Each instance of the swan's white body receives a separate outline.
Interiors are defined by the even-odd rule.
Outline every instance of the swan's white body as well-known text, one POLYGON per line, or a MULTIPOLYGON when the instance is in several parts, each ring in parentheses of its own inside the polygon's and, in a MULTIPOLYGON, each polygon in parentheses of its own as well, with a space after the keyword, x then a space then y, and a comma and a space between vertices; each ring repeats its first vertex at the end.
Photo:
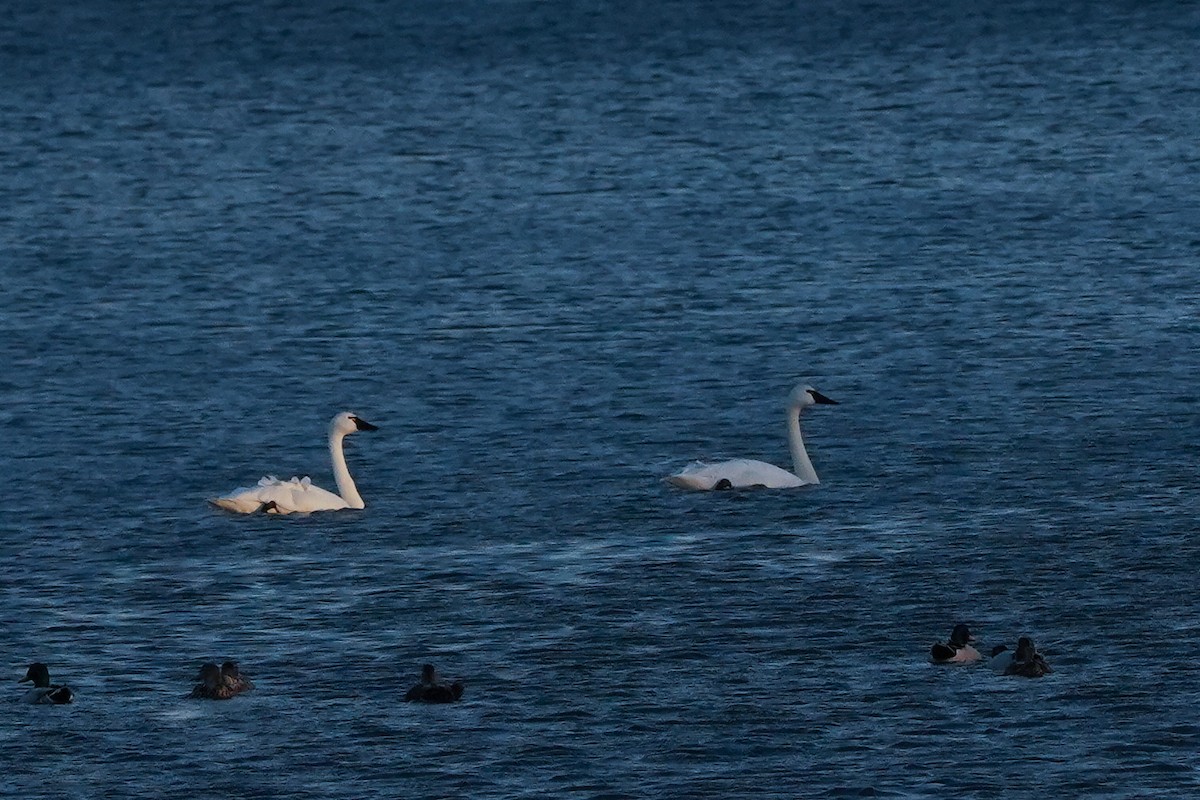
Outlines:
POLYGON ((362 420, 351 412, 344 412, 334 417, 330 425, 329 446, 338 495, 312 484, 308 477, 282 481, 272 476, 263 477, 256 486, 237 489, 227 495, 210 499, 211 503, 221 508, 238 513, 306 513, 350 508, 362 509, 365 505, 349 472, 343 450, 343 437, 359 430, 375 430, 376 426, 362 420))
POLYGON ((810 387, 802 385, 796 387, 789 397, 787 420, 789 440, 794 470, 790 472, 769 463, 750 459, 736 459, 718 463, 695 462, 665 479, 670 483, 681 488, 697 490, 731 489, 757 487, 774 488, 790 488, 819 483, 819 479, 806 452, 800 432, 799 417, 803 409, 815 404, 838 404, 810 387))

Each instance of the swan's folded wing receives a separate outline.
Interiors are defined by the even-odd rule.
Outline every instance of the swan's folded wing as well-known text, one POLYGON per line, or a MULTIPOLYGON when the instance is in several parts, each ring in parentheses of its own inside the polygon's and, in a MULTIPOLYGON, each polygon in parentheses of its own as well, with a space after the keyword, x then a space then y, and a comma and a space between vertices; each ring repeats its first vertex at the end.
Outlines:
POLYGON ((669 482, 682 488, 697 490, 712 490, 718 488, 748 488, 752 487, 789 488, 806 485, 804 481, 794 474, 769 463, 750 459, 735 459, 717 463, 693 462, 679 472, 666 478, 669 482))
POLYGON ((307 513, 348 508, 347 502, 338 495, 313 485, 309 477, 293 477, 287 481, 282 481, 272 476, 265 476, 253 487, 240 488, 229 494, 208 500, 215 506, 238 513, 257 513, 270 503, 272 513, 307 513))
POLYGON ((711 490, 720 478, 714 471, 719 465, 696 461, 689 464, 678 472, 666 477, 667 482, 680 488, 703 491, 711 490))
POLYGON ((288 501, 288 510, 303 513, 319 511, 346 509, 348 505, 342 497, 312 484, 310 479, 306 478, 294 484, 289 484, 290 494, 288 501))
POLYGON ((335 504, 342 502, 340 497, 312 485, 310 478, 294 476, 290 480, 277 482, 260 490, 259 496, 263 503, 274 503, 273 513, 305 513, 339 507, 335 504))
POLYGON ((234 490, 226 495, 210 498, 208 502, 222 509, 236 513, 255 513, 261 509, 263 502, 257 496, 262 484, 261 480, 259 484, 253 487, 242 487, 234 490))
POLYGON ((280 481, 274 476, 265 476, 259 480, 255 486, 238 488, 226 495, 214 498, 210 498, 209 502, 216 506, 232 512, 248 514, 260 512, 264 505, 270 502, 290 501, 291 492, 286 488, 289 484, 280 481))

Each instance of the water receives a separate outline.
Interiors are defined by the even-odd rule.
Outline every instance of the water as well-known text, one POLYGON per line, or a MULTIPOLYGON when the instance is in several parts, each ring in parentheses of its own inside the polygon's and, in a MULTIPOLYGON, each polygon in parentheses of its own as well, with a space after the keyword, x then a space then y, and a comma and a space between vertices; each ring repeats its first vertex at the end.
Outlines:
POLYGON ((993 796, 1019 785, 1060 797, 1180 796, 1200 789, 1196 577, 1197 304, 1200 12, 1186 4, 603 3, 199 4, 74 2, 12 5, 0 30, 1 469, 9 485, 0 530, 2 658, 12 682, 0 721, 1 791, 13 797, 695 797, 993 796), (322 437, 329 417, 347 407, 382 428, 350 439, 348 456, 367 509, 305 518, 231 517, 203 501, 272 471, 333 487, 322 437), (787 465, 781 403, 798 379, 842 402, 804 415, 807 446, 824 483, 801 491, 688 494, 660 480, 695 457, 747 456, 787 465), (1039 682, 927 665, 927 646, 967 620, 985 646, 1031 634, 1056 671, 1039 682), (237 657, 258 689, 227 704, 183 700, 201 661, 237 657), (398 702, 425 660, 467 681, 464 703, 417 708, 398 702), (79 693, 70 708, 24 707, 15 681, 37 659, 79 693))

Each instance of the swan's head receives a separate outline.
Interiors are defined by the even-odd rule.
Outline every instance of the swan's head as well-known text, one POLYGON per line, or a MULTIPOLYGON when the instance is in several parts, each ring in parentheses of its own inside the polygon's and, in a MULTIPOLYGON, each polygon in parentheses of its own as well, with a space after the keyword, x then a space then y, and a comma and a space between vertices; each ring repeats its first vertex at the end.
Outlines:
POLYGON ((810 386, 802 384, 795 387, 789 397, 789 406, 795 408, 802 409, 817 404, 824 404, 835 405, 839 403, 822 394, 810 386))
POLYGON ((356 415, 355 413, 347 411, 339 414, 332 419, 330 428, 332 434, 344 436, 359 431, 370 431, 377 430, 377 426, 367 422, 356 415))

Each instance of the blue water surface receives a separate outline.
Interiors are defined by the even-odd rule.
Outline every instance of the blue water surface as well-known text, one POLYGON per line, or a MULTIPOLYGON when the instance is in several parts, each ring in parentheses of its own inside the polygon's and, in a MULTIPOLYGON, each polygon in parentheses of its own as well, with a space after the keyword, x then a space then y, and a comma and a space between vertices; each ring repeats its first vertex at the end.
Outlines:
POLYGON ((1174 2, 535 2, 16 2, 0 13, 0 463, 8 487, 0 524, 0 661, 12 684, 0 697, 0 795, 27 798, 156 797, 996 797, 1022 786, 1047 797, 1181 797, 1200 792, 1200 610, 1196 603, 1200 205, 1200 6, 1174 2), (347 440, 365 510, 291 517, 228 515, 204 501, 269 473, 333 487, 324 434, 329 417, 349 407, 381 428, 347 440), (842 402, 806 411, 803 431, 822 484, 797 490, 688 494, 661 481, 694 458, 753 457, 788 466, 782 403, 799 380, 842 402), (927 663, 928 647, 967 621, 984 648, 1032 635, 1055 672, 1037 682, 927 663), (200 662, 236 657, 258 688, 225 704, 185 700, 200 662), (419 708, 399 701, 425 661, 467 684, 461 704, 419 708), (79 695, 71 707, 23 706, 17 679, 38 659, 79 695))

